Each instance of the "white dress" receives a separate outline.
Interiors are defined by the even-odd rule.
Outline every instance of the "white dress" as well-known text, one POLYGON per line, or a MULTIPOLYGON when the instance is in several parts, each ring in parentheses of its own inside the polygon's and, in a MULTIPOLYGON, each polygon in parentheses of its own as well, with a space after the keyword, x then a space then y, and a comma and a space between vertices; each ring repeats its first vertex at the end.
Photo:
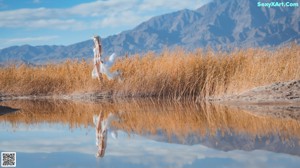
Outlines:
MULTIPOLYGON (((116 77, 120 75, 119 71, 111 72, 110 73, 110 69, 113 65, 115 61, 116 55, 114 52, 113 54, 112 54, 108 57, 108 61, 105 62, 99 58, 95 58, 94 56, 94 66, 98 60, 98 62, 100 61, 100 73, 105 74, 109 80, 115 79, 116 77)), ((92 78, 97 78, 98 76, 97 71, 95 65, 92 72, 92 78)), ((94 48, 93 53, 94 51, 94 55, 98 54, 95 52, 97 52, 94 48)))
MULTIPOLYGON (((115 115, 111 113, 110 113, 107 118, 102 121, 101 122, 101 128, 100 132, 97 131, 97 127, 96 130, 96 146, 98 146, 99 142, 99 138, 102 137, 104 138, 104 142, 106 145, 107 141, 107 132, 110 127, 110 125, 112 121, 116 121, 120 119, 115 115)), ((111 136, 115 139, 116 139, 118 135, 117 136, 117 131, 115 129, 111 129, 111 136)), ((96 116, 93 116, 93 121, 96 126, 97 124, 99 122, 98 120, 98 116, 94 115, 96 116)))

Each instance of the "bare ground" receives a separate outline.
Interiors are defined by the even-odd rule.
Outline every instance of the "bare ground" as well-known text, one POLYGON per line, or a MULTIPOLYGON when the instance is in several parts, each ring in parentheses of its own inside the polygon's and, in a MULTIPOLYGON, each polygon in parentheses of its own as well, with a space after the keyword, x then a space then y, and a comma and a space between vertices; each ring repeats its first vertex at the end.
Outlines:
MULTIPOLYGON (((300 103, 300 80, 293 80, 286 82, 278 82, 270 85, 257 87, 239 94, 231 95, 227 95, 220 97, 210 97, 204 100, 222 102, 236 102, 249 104, 296 104, 300 103)), ((77 93, 61 95, 41 95, 37 96, 33 95, 26 96, 18 95, 4 95, 0 93, 0 100, 23 99, 47 99, 51 98, 58 99, 74 99, 78 100, 82 99, 93 100, 99 99, 120 98, 135 97, 137 96, 115 95, 114 96, 113 91, 107 92, 101 92, 97 91, 95 92, 91 92, 77 93)), ((142 96, 137 95, 138 98, 142 96)))
POLYGON ((290 104, 291 103, 296 103, 296 104, 300 103, 300 80, 292 80, 294 81, 282 82, 278 82, 270 85, 258 87, 236 95, 226 96, 220 99, 222 101, 235 101, 247 103, 251 103, 264 104, 268 103, 272 104, 273 103, 278 104, 286 103, 290 104))
POLYGON ((294 81, 282 82, 278 82, 270 85, 258 87, 242 93, 241 94, 226 96, 217 100, 213 100, 219 102, 222 104, 233 106, 240 109, 248 111, 254 114, 261 115, 266 115, 280 118, 284 118, 295 119, 300 121, 300 80, 292 80, 294 81))

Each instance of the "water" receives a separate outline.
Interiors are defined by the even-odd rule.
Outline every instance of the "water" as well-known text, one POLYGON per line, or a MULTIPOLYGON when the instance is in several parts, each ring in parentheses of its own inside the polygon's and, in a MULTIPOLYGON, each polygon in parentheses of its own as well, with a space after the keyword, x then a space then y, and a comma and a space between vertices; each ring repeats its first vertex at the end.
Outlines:
MULTIPOLYGON (((218 105, 204 104, 160 102, 150 101, 87 102, 49 101, 7 101, 0 102, 0 106, 8 106, 20 110, 16 112, 1 113, 0 120, 0 151, 10 151, 17 152, 17 167, 46 167, 155 167, 275 167, 300 167, 300 121, 293 119, 284 119, 267 116, 260 116, 241 110, 218 105), (97 133, 94 121, 102 114, 100 122, 108 122, 107 129, 102 126, 107 132, 107 142, 103 157, 97 157, 96 137, 97 133)), ((97 142, 103 142, 100 137, 97 142)))

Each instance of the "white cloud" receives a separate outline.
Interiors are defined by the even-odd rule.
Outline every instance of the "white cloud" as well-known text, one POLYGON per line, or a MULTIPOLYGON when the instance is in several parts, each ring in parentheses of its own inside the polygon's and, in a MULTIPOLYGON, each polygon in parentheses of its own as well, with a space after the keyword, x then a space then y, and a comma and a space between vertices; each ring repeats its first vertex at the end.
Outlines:
POLYGON ((0 43, 3 43, 0 45, 9 45, 18 43, 25 44, 35 42, 49 41, 52 40, 59 38, 59 36, 40 36, 36 37, 30 37, 18 38, 4 39, 0 39, 0 43))
POLYGON ((41 0, 33 0, 32 2, 36 4, 41 3, 41 0))
MULTIPOLYGON (((195 0, 178 1, 170 0, 163 1, 159 0, 134 0, 129 2, 126 0, 115 0, 111 1, 97 1, 81 4, 68 8, 59 9, 57 8, 49 8, 21 9, 5 11, 0 11, 0 27, 13 28, 36 28, 59 29, 75 30, 92 29, 96 29, 106 27, 134 26, 143 21, 155 15, 160 14, 160 11, 172 11, 187 8, 193 9, 202 5, 207 1, 199 0, 195 1, 195 0)), ((35 0, 32 2, 40 2, 40 0, 35 0)))
POLYGON ((142 4, 138 7, 140 7, 140 10, 152 10, 156 8, 164 8, 166 7, 170 9, 177 10, 183 9, 185 8, 194 9, 199 7, 207 1, 192 1, 188 0, 184 1, 164 0, 165 1, 159 0, 151 0, 153 1, 144 0, 142 4))
POLYGON ((145 19, 146 19, 145 17, 136 15, 134 12, 130 11, 123 11, 122 14, 118 14, 110 15, 106 17, 100 22, 101 26, 109 26, 122 25, 135 24, 144 20, 145 19), (129 18, 131 19, 128 19, 129 18))
POLYGON ((3 8, 7 7, 6 6, 6 4, 4 4, 3 0, 0 0, 0 9, 3 8))

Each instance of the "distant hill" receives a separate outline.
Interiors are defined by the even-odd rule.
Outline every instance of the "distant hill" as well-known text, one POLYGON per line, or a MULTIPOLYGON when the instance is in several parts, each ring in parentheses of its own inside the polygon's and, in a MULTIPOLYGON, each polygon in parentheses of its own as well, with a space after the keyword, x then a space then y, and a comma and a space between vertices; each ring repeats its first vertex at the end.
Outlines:
MULTIPOLYGON (((248 47, 272 47, 282 45, 294 41, 299 43, 300 35, 300 7, 257 7, 258 0, 215 0, 195 10, 190 10, 186 9, 163 15, 154 17, 149 20, 142 23, 133 29, 103 39, 104 54, 107 55, 114 52, 119 55, 139 53, 144 53, 150 50, 158 52, 167 47, 172 48, 180 46, 188 50, 192 50, 199 47, 204 48, 209 46, 214 49, 221 48, 226 50, 237 47, 247 48, 248 47)), ((4 62, 10 60, 23 60, 35 63, 54 62, 76 58, 80 59, 85 58, 91 58, 93 44, 92 40, 88 40, 67 46, 31 46, 27 45, 21 46, 14 46, 0 50, 0 62, 4 62)), ((267 0, 263 2, 269 2, 272 0, 267 0)))

